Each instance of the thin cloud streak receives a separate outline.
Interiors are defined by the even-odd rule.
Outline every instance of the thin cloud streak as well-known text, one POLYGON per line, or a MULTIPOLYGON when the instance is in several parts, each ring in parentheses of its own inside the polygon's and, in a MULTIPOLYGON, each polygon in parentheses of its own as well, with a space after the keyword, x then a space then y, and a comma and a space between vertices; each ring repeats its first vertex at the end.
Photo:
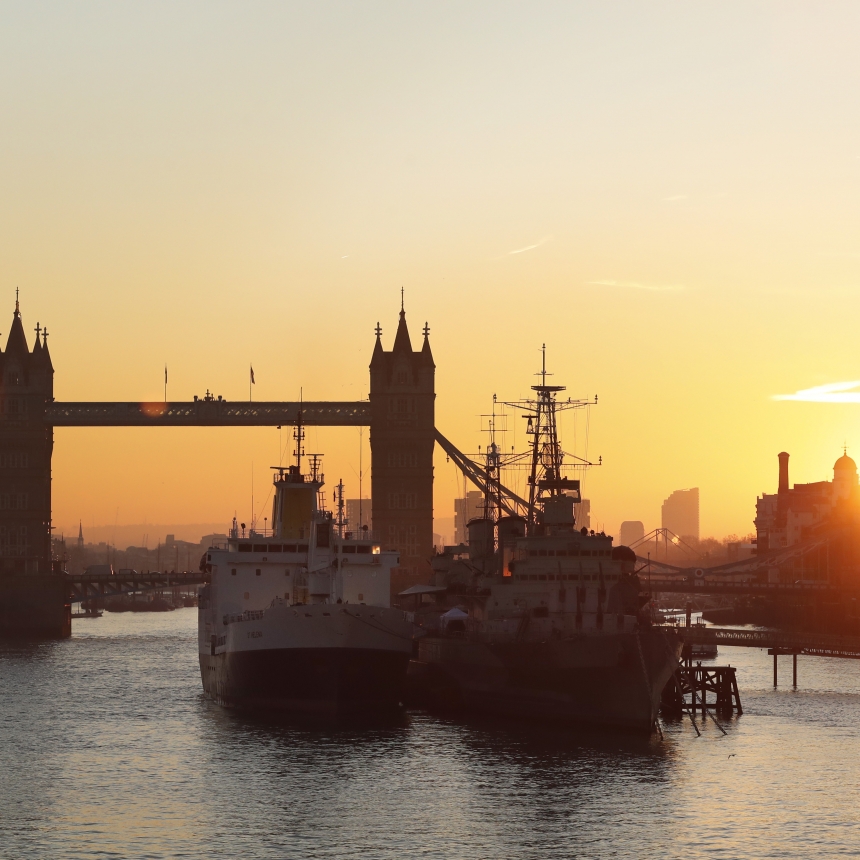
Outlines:
POLYGON ((545 237, 541 239, 536 243, 525 247, 508 252, 508 255, 514 255, 526 252, 537 248, 554 238, 555 237, 551 235, 545 237))
POLYGON ((826 384, 788 394, 773 395, 771 399, 779 401, 788 401, 826 403, 860 403, 860 391, 854 390, 860 387, 860 380, 854 381, 839 382, 826 384))
POLYGON ((584 282, 588 285, 615 287, 663 292, 674 291, 681 291, 687 288, 683 285, 679 284, 675 285, 663 284, 648 284, 637 282, 610 280, 596 280, 584 282))

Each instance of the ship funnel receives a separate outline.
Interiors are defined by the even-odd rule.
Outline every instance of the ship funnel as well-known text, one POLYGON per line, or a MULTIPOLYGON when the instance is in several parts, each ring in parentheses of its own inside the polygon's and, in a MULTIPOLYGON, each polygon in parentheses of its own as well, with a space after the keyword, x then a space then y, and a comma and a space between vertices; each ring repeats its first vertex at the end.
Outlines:
POLYGON ((523 517, 515 516, 504 516, 499 519, 499 535, 500 543, 507 545, 512 545, 517 539, 525 537, 526 533, 526 521, 523 517))
POLYGON ((491 556, 494 550, 494 522, 489 519, 479 518, 471 520, 467 525, 469 546, 469 555, 472 560, 491 556))
POLYGON ((778 492, 781 493, 789 491, 789 453, 785 452, 778 453, 779 465, 779 479, 778 492))

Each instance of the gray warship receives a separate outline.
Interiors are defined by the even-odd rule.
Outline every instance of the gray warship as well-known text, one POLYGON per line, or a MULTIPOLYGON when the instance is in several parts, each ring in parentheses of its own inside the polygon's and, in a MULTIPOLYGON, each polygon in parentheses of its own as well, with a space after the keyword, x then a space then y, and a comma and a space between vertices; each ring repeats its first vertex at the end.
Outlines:
POLYGON ((483 468, 472 477, 484 491, 483 515, 468 522, 469 544, 446 548, 432 560, 438 586, 446 586, 450 608, 419 642, 417 667, 428 704, 455 704, 462 709, 519 718, 551 720, 651 732, 655 727, 662 691, 677 667, 682 643, 672 631, 652 628, 636 572, 636 554, 625 546, 613 546, 613 537, 576 525, 575 508, 580 499, 580 481, 569 477, 569 471, 594 465, 576 457, 568 468, 558 436, 558 411, 585 408, 597 401, 560 399, 564 386, 547 385, 545 355, 540 385, 532 386, 532 398, 507 405, 522 411, 528 420, 529 450, 524 455, 503 454, 493 436, 485 452, 483 468), (503 485, 503 469, 517 458, 528 471, 528 499, 519 497, 503 485))

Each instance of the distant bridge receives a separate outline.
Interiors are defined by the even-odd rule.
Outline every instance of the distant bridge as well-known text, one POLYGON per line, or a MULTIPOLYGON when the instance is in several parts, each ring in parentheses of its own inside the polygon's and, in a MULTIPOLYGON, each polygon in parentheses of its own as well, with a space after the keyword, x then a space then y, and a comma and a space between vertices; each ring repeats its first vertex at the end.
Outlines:
POLYGON ((67 592, 72 603, 88 600, 119 596, 134 593, 158 591, 175 588, 190 587, 210 582, 210 574, 201 572, 192 572, 170 573, 157 571, 152 573, 127 573, 109 574, 105 573, 93 574, 66 574, 67 592))
POLYGON ((860 659, 860 637, 785 631, 769 629, 738 629, 711 627, 693 624, 690 628, 671 626, 666 626, 670 629, 678 630, 685 642, 692 644, 706 644, 766 649, 775 655, 784 654, 860 659))
POLYGON ((646 572, 638 571, 641 590, 656 593, 677 593, 731 596, 769 596, 774 597, 785 596, 805 598, 826 598, 835 599, 845 595, 847 591, 856 592, 857 588, 838 587, 828 582, 788 584, 784 583, 740 582, 698 579, 683 577, 649 576, 646 572))

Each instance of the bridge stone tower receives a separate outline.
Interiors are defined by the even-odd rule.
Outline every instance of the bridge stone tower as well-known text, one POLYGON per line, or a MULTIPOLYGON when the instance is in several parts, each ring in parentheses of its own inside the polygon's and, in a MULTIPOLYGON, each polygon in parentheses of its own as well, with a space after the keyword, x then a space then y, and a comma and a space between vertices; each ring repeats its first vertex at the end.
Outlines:
POLYGON ((433 553, 433 473, 435 381, 435 367, 429 341, 429 328, 425 324, 423 347, 413 351, 404 311, 402 307, 392 350, 388 352, 383 349, 379 324, 376 329, 377 340, 370 364, 370 392, 371 414, 370 439, 372 458, 372 513, 374 534, 384 547, 400 552, 400 567, 393 572, 392 589, 394 593, 427 578, 431 570, 429 561, 433 553))
POLYGON ((29 349, 16 296, 15 310, 5 350, 0 353, 0 636, 32 636, 63 637, 71 634, 70 607, 62 575, 52 571, 51 535, 51 461, 53 445, 53 428, 46 423, 46 406, 53 401, 53 368, 47 344, 47 332, 37 325, 33 350, 29 349))

